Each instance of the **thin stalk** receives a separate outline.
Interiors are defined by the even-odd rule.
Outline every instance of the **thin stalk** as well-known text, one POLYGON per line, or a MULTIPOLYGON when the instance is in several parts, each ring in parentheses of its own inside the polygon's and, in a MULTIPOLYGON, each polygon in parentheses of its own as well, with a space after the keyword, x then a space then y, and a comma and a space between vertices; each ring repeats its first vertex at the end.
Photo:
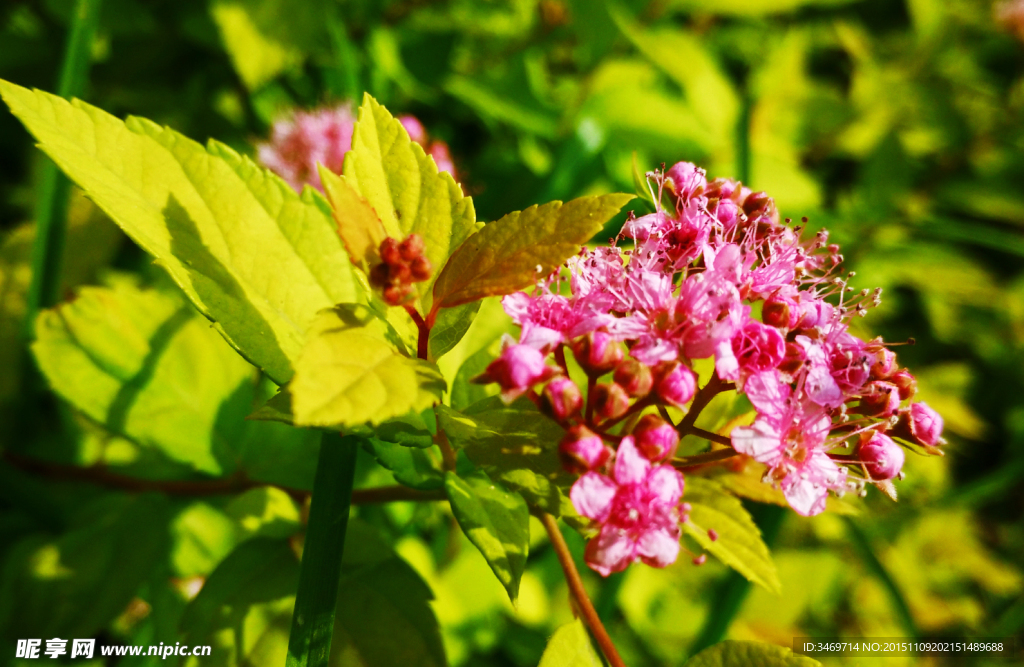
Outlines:
POLYGON ((713 442, 725 445, 731 447, 731 438, 692 426, 685 430, 685 431, 680 428, 680 436, 691 435, 695 435, 713 442))
POLYGON ((444 471, 455 471, 457 463, 457 457, 455 452, 451 445, 447 435, 441 425, 439 416, 435 408, 435 415, 436 433, 433 438, 434 443, 440 448, 442 455, 442 463, 444 471))
MULTIPOLYGON (((67 210, 70 182, 52 161, 45 160, 37 189, 36 213, 36 232, 32 253, 32 272, 27 297, 24 331, 26 339, 32 339, 35 316, 41 308, 52 306, 59 300, 63 254, 65 242, 67 210)), ((77 0, 74 11, 56 94, 65 98, 80 97, 85 87, 91 62, 91 47, 98 23, 101 0, 77 0)))
POLYGON ((705 453, 673 459, 671 463, 676 469, 683 469, 705 465, 729 459, 737 455, 736 451, 731 448, 718 450, 705 453))
POLYGON ((577 568, 555 518, 548 513, 540 513, 540 517, 563 570, 570 592, 583 619, 611 667, 626 667, 588 596, 577 568))
POLYGON ((405 309, 413 320, 417 326, 418 331, 417 352, 418 358, 425 360, 428 358, 429 346, 429 338, 432 324, 428 324, 413 306, 406 305, 405 309))
POLYGON ((680 423, 678 427, 681 433, 685 431, 689 432, 698 417, 703 410, 717 394, 734 387, 731 383, 726 383, 721 381, 716 374, 713 373, 707 384, 699 390, 697 394, 694 398, 689 410, 680 423))
POLYGON ((902 592, 876 554, 869 538, 857 523, 849 517, 844 517, 851 541, 859 553, 866 567, 879 581, 887 591, 890 601, 905 632, 911 637, 920 637, 919 631, 908 604, 902 592))
POLYGON ((327 433, 322 438, 311 503, 286 661, 286 667, 326 667, 329 659, 343 552, 354 479, 357 452, 361 437, 327 433))

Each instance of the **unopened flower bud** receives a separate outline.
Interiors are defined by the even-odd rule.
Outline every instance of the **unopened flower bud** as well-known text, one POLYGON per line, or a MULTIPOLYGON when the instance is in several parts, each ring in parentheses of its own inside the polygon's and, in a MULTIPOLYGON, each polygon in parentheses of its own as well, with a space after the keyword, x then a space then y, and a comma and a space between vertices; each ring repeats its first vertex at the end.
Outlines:
POLYGON ((675 363, 665 365, 658 369, 657 393, 659 397, 665 401, 678 407, 682 407, 692 399, 696 390, 696 377, 691 369, 681 364, 675 363))
POLYGON ((884 418, 892 417, 899 410, 900 402, 899 389, 895 384, 885 381, 873 381, 866 386, 859 405, 856 411, 869 416, 884 418))
POLYGON ((583 403, 581 391, 573 381, 566 377, 556 377, 546 385, 541 395, 540 407, 546 413, 558 419, 566 419, 575 415, 581 410, 583 403))
POLYGON ((432 271, 431 263, 424 257, 420 256, 412 260, 409 265, 412 281, 419 282, 427 280, 431 277, 432 271))
POLYGON ((425 249, 425 244, 423 238, 419 234, 413 233, 399 244, 398 248, 401 258, 410 262, 419 257, 421 257, 425 249))
POLYGON ((872 480, 880 481, 892 479, 900 473, 905 461, 905 453, 901 447, 885 434, 874 432, 869 435, 865 434, 858 447, 856 454, 857 459, 861 462, 872 480))
POLYGON ((877 351, 876 361, 872 364, 870 372, 872 379, 877 379, 884 380, 888 379, 897 372, 898 368, 896 361, 896 354, 887 348, 883 347, 877 351))
POLYGON ((624 388, 616 383, 602 383, 595 386, 593 400, 596 413, 601 420, 615 419, 623 415, 628 411, 630 404, 630 399, 624 388))
POLYGON ((649 393, 653 385, 653 375, 649 367, 632 358, 626 358, 617 365, 613 377, 615 383, 620 384, 631 397, 643 397, 649 393))
POLYGON ((761 191, 749 194, 742 203, 743 210, 749 217, 755 217, 760 214, 770 213, 770 209, 774 209, 774 203, 771 197, 765 192, 761 191))
POLYGON ((797 372, 804 363, 806 359, 806 350, 798 343, 792 341, 785 343, 785 351, 783 359, 778 368, 780 372, 787 374, 792 374, 797 372))
POLYGON ((658 462, 674 456, 679 440, 679 434, 673 426, 657 415, 649 414, 643 416, 637 424, 633 431, 633 435, 635 439, 637 448, 644 456, 653 462, 658 462))
POLYGON ((528 345, 509 343, 503 350, 500 356, 489 365, 483 374, 474 378, 472 382, 481 383, 497 382, 502 389, 501 397, 506 403, 510 403, 532 386, 551 377, 557 371, 545 364, 545 355, 535 348, 528 345))
POLYGON ((598 376, 611 370, 622 360, 623 356, 622 346, 607 333, 595 331, 574 340, 571 345, 574 356, 582 368, 591 376, 598 376))
POLYGON ((730 199, 720 199, 715 209, 715 217, 722 225, 726 232, 730 231, 736 225, 741 214, 741 210, 739 206, 730 199))
POLYGON ((388 305, 395 306, 402 305, 411 299, 413 295, 413 289, 411 285, 388 285, 383 288, 382 293, 383 299, 388 305))
POLYGON ((666 174, 666 185, 672 193, 684 201, 703 193, 706 185, 706 178, 704 170, 689 162, 679 162, 669 168, 666 174))
POLYGON ((380 263, 372 267, 370 271, 369 278, 371 285, 378 287, 383 287, 388 284, 390 276, 390 269, 388 264, 384 263, 380 263))
POLYGON ((379 253, 383 262, 389 265, 401 264, 402 260, 401 253, 399 249, 399 242, 391 237, 386 237, 381 243, 379 249, 379 253))
POLYGON ((905 369, 901 369, 892 375, 888 380, 898 387, 900 399, 905 401, 910 399, 916 394, 917 388, 916 378, 910 372, 905 369))
POLYGON ((762 311, 762 319, 765 324, 784 329, 788 329, 794 324, 792 314, 795 309, 791 309, 789 301, 783 298, 779 298, 772 296, 764 303, 762 311))
POLYGON ((941 437, 944 425, 942 417, 924 402, 918 402, 901 411, 899 420, 892 432, 895 435, 929 448, 939 445, 942 441, 941 437))
POLYGON ((570 429, 559 444, 559 458, 564 468, 570 472, 579 474, 601 467, 608 461, 612 452, 610 448, 606 446, 600 437, 585 427, 578 425, 570 429))

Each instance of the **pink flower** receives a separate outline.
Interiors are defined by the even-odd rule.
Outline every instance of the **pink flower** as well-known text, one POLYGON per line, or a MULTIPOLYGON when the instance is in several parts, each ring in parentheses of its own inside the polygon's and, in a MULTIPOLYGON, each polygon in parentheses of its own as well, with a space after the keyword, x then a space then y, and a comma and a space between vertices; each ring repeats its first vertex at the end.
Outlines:
POLYGON ((754 320, 748 320, 734 335, 731 341, 732 350, 737 360, 740 370, 750 373, 757 373, 772 369, 778 366, 782 360, 785 352, 785 342, 781 334, 773 327, 768 326, 754 320))
POLYGON ((889 437, 881 433, 873 432, 869 439, 862 441, 857 450, 857 458, 864 466, 872 480, 880 481, 892 479, 898 475, 904 465, 905 459, 904 450, 889 437))
MULTIPOLYGON (((283 178, 299 193, 306 184, 322 191, 322 185, 316 164, 320 163, 336 174, 342 173, 344 156, 351 147, 356 118, 350 104, 342 104, 332 107, 324 107, 310 111, 296 111, 289 117, 277 120, 273 125, 270 142, 256 146, 259 162, 283 178)), ((427 153, 433 157, 439 169, 456 175, 447 144, 442 141, 431 141, 419 120, 409 114, 398 117, 413 141, 423 146, 427 153)))
POLYGON ((600 526, 599 534, 588 543, 584 558, 589 566, 603 576, 622 570, 637 559, 656 567, 664 567, 676 561, 680 549, 679 506, 684 490, 683 475, 669 465, 654 466, 638 452, 630 435, 622 440, 616 455, 612 478, 593 471, 585 474, 572 486, 570 497, 577 512, 600 526))
POLYGON ((473 379, 479 382, 497 382, 501 388, 501 398, 508 405, 534 385, 551 377, 557 370, 545 364, 545 355, 534 347, 513 343, 510 339, 506 339, 501 355, 489 365, 483 374, 473 379))

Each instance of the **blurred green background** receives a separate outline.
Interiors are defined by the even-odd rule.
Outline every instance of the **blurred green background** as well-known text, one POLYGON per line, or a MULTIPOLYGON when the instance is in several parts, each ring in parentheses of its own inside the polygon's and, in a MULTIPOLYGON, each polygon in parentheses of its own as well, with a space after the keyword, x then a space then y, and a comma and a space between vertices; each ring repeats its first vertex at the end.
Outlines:
MULTIPOLYGON (((630 665, 680 665, 695 647, 727 637, 791 644, 794 636, 1024 636, 1024 13, 980 0, 302 0, 104 0, 84 99, 116 115, 145 116, 201 141, 212 136, 248 154, 283 111, 373 95, 395 113, 415 113, 433 136, 449 142, 461 177, 483 221, 551 199, 634 189, 633 155, 642 170, 685 159, 774 195, 783 214, 832 231, 861 287, 884 287, 883 302, 863 323, 862 334, 917 341, 898 356, 920 379, 920 396, 944 415, 949 444, 945 458, 909 457, 898 505, 871 492, 858 516, 802 518, 751 506, 769 540, 785 590, 781 597, 749 588, 716 561, 694 568, 687 559, 663 571, 638 566, 604 581, 584 572, 601 615, 630 665)), ((202 664, 282 664, 297 566, 289 545, 301 544, 302 497, 267 485, 233 494, 136 493, 100 479, 76 480, 68 470, 87 466, 136 479, 204 481, 238 475, 299 490, 310 487, 316 445, 306 437, 237 424, 266 390, 244 366, 242 391, 212 392, 212 415, 164 402, 149 427, 107 423, 78 413, 43 391, 31 368, 22 332, 41 156, 16 118, 0 110, 0 616, 3 661, 12 660, 16 638, 98 637, 101 644, 212 643, 215 650, 202 664), (211 432, 249 443, 226 462, 211 432), (205 451, 190 458, 174 448, 177 435, 205 451), (215 569, 220 587, 194 598, 215 569)), ((344 665, 441 664, 441 642, 451 665, 533 666, 554 629, 572 618, 558 563, 538 524, 517 610, 440 503, 357 507, 334 658, 344 665), (395 643, 407 645, 418 662, 396 662, 395 643)), ((72 193, 63 294, 93 283, 116 287, 129 320, 134 291, 166 283, 159 270, 83 197, 72 193)), ((0 5, 0 78, 52 91, 56 88, 73 3, 63 0, 7 0, 0 5)), ((186 354, 169 382, 187 394, 208 367, 186 354)), ((932 660, 826 659, 825 664, 994 664, 981 659, 932 660)), ((393 483, 390 474, 364 458, 357 486, 393 483)))

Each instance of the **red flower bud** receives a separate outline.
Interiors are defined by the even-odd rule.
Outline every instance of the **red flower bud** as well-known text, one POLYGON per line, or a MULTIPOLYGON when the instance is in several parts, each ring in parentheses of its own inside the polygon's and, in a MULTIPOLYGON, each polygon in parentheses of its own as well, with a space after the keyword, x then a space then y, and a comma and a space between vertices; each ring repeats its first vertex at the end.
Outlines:
POLYGON ((638 450, 647 458, 653 462, 658 462, 673 456, 680 439, 678 433, 672 425, 656 415, 650 414, 643 416, 634 429, 633 433, 638 450))
POLYGON ((876 417, 887 418, 895 414, 899 409, 900 404, 899 389, 895 384, 885 381, 872 381, 866 387, 857 410, 858 413, 876 417))
POLYGON ((413 294, 413 288, 409 285, 388 285, 383 288, 383 299, 388 305, 395 306, 401 305, 409 301, 413 294))
POLYGON ((762 313, 762 319, 765 324, 775 327, 787 329, 792 325, 791 309, 787 300, 780 298, 770 297, 763 306, 762 313))
POLYGON ((387 237, 382 241, 379 249, 379 253, 383 262, 390 265, 400 264, 402 260, 398 241, 391 237, 387 237))
POLYGON ((421 257, 425 249, 425 244, 423 238, 418 234, 413 233, 400 243, 398 247, 399 252, 402 259, 410 262, 419 257, 421 257))
POLYGON ((879 379, 883 380, 888 379, 897 372, 898 368, 896 361, 896 354, 887 348, 883 347, 877 351, 877 359, 872 365, 870 371, 872 379, 879 379))
POLYGON ((927 447, 932 448, 942 443, 941 437, 944 426, 943 418, 923 401, 912 404, 901 412, 899 421, 892 431, 893 435, 927 447))
POLYGON ((559 458, 564 468, 570 472, 580 474, 603 466, 608 460, 613 452, 607 447, 599 436, 583 426, 577 425, 570 429, 559 444, 559 458))
POLYGON ((863 465, 872 480, 880 481, 892 479, 898 475, 905 463, 905 451, 890 438, 882 433, 875 432, 863 436, 856 452, 856 457, 863 465))
POLYGON ((424 257, 420 256, 413 259, 409 264, 411 277, 414 282, 421 282, 429 279, 432 274, 432 264, 424 257))
POLYGON ((593 400, 596 413, 601 420, 614 419, 620 417, 628 411, 630 404, 630 399, 627 393, 621 386, 613 382, 595 385, 593 400))
POLYGON ((546 385, 541 395, 540 407, 545 413, 558 419, 566 419, 575 415, 582 409, 583 401, 581 391, 571 379, 564 377, 556 377, 546 385))
POLYGON ((632 358, 626 358, 616 367, 613 377, 614 381, 623 387, 631 397, 643 397, 649 393, 653 385, 653 376, 649 367, 632 358))
POLYGON ((898 387, 900 399, 905 401, 910 399, 916 394, 917 388, 916 378, 907 370, 901 369, 892 375, 888 380, 898 387))
POLYGON ((598 376, 611 370, 622 360, 623 356, 622 346, 607 333, 596 331, 576 339, 571 344, 572 351, 578 363, 590 376, 598 376))
POLYGON ((685 366, 676 362, 661 365, 656 369, 657 387, 658 396, 666 402, 681 408, 691 400, 696 391, 696 377, 692 370, 685 366))

